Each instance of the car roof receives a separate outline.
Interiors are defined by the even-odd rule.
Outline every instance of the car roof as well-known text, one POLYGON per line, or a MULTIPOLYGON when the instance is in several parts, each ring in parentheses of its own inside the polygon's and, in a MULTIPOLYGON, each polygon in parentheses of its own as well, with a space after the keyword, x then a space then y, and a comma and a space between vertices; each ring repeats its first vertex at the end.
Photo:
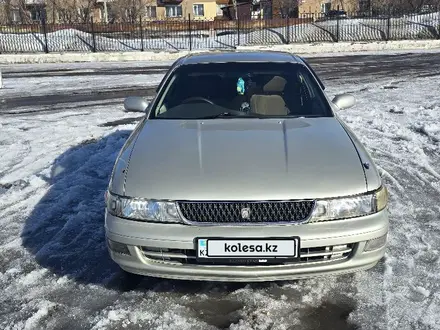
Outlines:
POLYGON ((246 62, 267 62, 302 63, 302 60, 297 56, 291 53, 279 51, 243 51, 233 52, 224 51, 222 52, 211 53, 189 54, 182 58, 179 65, 200 64, 213 63, 223 63, 246 62))

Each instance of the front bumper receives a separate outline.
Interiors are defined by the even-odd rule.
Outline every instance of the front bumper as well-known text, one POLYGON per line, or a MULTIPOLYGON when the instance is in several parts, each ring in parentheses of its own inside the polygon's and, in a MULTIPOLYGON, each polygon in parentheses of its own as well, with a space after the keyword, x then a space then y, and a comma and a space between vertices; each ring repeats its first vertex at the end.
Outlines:
POLYGON ((368 241, 384 236, 389 232, 388 212, 384 210, 376 214, 352 219, 299 225, 235 226, 220 225, 206 226, 193 226, 177 224, 161 224, 147 223, 122 219, 106 213, 105 227, 107 239, 122 244, 126 246, 126 253, 116 252, 109 248, 110 257, 123 269, 132 273, 149 276, 176 279, 227 281, 261 281, 288 280, 334 274, 348 273, 373 267, 385 254, 386 245, 381 246, 374 250, 365 252, 364 247, 368 241), (304 262, 269 265, 257 265, 253 266, 243 265, 236 266, 230 265, 207 265, 195 263, 187 263, 185 257, 182 253, 167 253, 162 251, 176 251, 183 252, 190 256, 196 249, 194 241, 195 237, 254 238, 277 237, 299 236, 301 240, 301 251, 313 251, 319 248, 332 249, 336 247, 346 246, 350 248, 350 253, 341 255, 337 258, 324 259, 308 258, 304 262), (174 255, 179 255, 184 258, 167 258, 174 255))

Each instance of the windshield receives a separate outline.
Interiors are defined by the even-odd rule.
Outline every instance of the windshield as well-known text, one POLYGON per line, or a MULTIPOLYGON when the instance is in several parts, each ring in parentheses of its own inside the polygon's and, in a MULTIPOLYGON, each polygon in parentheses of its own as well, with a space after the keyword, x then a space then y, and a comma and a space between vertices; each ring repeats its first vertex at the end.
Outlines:
POLYGON ((203 64, 185 65, 177 69, 166 81, 150 114, 150 119, 196 119, 225 117, 255 117, 259 118, 274 117, 318 117, 333 116, 331 109, 318 84, 307 68, 300 64, 286 63, 214 63, 212 64, 203 64))

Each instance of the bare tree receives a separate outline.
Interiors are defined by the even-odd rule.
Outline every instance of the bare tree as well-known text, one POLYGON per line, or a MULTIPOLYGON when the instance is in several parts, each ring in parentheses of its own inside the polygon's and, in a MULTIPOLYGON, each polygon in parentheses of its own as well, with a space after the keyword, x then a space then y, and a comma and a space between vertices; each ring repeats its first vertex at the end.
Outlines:
POLYGON ((374 0, 370 3, 374 9, 378 11, 395 12, 395 11, 406 12, 413 12, 411 13, 420 12, 425 6, 429 6, 436 9, 440 7, 440 0, 374 0))
POLYGON ((5 0, 6 8, 6 14, 10 23, 12 23, 12 18, 13 12, 14 12, 18 13, 19 19, 21 23, 27 23, 27 24, 31 23, 31 18, 26 6, 26 1, 24 0, 7 0, 6 2, 5 0))
POLYGON ((359 6, 359 0, 335 0, 333 1, 332 2, 332 7, 336 9, 342 10, 350 13, 357 11, 359 6))
POLYGON ((55 22, 57 16, 59 22, 64 23, 70 24, 77 23, 85 23, 89 22, 92 15, 92 13, 96 0, 50 0, 46 2, 46 11, 51 14, 52 18, 52 22, 55 22))
POLYGON ((11 0, 2 0, 4 1, 0 1, 0 23, 3 24, 8 24, 8 25, 12 23, 12 7, 11 0))
POLYGON ((133 23, 138 21, 141 15, 145 14, 145 9, 146 5, 144 1, 140 0, 116 0, 111 3, 111 9, 113 14, 117 20, 128 23, 133 23))
POLYGON ((296 15, 294 14, 298 12, 299 1, 297 0, 273 0, 273 6, 276 11, 275 15, 276 14, 277 14, 281 17, 285 18, 286 17, 293 17, 296 15))

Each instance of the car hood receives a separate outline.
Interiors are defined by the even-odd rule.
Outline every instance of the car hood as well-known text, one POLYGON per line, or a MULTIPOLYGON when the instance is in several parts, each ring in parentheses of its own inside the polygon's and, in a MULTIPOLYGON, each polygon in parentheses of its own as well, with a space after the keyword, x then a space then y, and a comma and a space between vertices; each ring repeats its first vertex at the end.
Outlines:
POLYGON ((130 158, 125 180, 125 196, 177 200, 276 200, 331 197, 364 193, 366 189, 365 174, 357 152, 347 133, 335 117, 324 118, 253 119, 176 120, 148 120, 140 131, 130 158))

